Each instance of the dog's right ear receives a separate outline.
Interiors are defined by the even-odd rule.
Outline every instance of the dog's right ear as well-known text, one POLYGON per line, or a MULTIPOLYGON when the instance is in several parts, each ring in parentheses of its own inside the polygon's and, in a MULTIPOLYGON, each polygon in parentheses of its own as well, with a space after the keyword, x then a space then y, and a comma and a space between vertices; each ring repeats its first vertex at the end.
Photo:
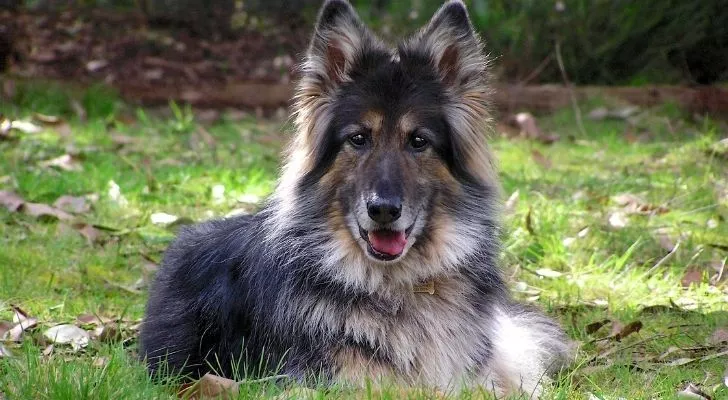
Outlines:
POLYGON ((345 81, 355 60, 367 46, 372 46, 375 41, 373 36, 361 21, 353 7, 345 0, 327 0, 321 8, 313 37, 311 41, 303 68, 302 74, 304 78, 308 78, 310 84, 315 83, 325 92, 338 86, 341 82, 345 81))

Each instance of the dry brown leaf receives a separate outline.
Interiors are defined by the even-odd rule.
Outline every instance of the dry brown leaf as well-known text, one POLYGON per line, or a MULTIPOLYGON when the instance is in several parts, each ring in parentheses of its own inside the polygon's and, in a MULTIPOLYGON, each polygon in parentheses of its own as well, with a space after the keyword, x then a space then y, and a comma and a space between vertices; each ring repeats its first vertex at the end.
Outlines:
POLYGON ((630 323, 626 325, 615 335, 615 339, 619 341, 623 339, 633 333, 639 332, 642 329, 643 325, 641 321, 637 320, 630 323))
POLYGON ((552 162, 538 150, 534 149, 533 151, 532 149, 532 157, 535 162, 545 169, 550 169, 552 166, 552 162))
POLYGON ((11 309, 13 310, 13 323, 20 323, 30 319, 30 317, 29 313, 23 310, 23 309, 16 305, 11 305, 11 309))
POLYGON ((98 358, 98 356, 93 358, 92 362, 92 366, 98 368, 102 368, 109 364, 110 359, 107 357, 102 356, 98 358))
POLYGON ((98 243, 102 241, 102 232, 96 228, 92 225, 84 223, 80 223, 72 225, 87 241, 91 245, 98 243))
POLYGON ((69 221, 74 219, 73 216, 61 210, 55 208, 46 204, 36 203, 24 203, 22 209, 23 213, 30 216, 41 219, 46 218, 51 219, 55 219, 63 221, 69 221))
POLYGON ((526 112, 515 114, 513 119, 515 123, 521 130, 521 135, 529 139, 537 139, 544 135, 541 130, 538 126, 535 117, 531 114, 526 112))
POLYGON ((239 383, 233 380, 207 373, 194 385, 190 388, 193 392, 192 396, 196 398, 219 398, 226 399, 235 398, 239 388, 239 383))
POLYGON ((612 321, 608 319, 604 319, 604 320, 594 322, 589 324, 585 326, 585 332, 590 335, 595 333, 601 329, 604 326, 610 323, 612 321))
POLYGON ((689 382, 684 389, 677 393, 677 397, 683 399, 708 400, 712 400, 711 396, 702 391, 695 383, 689 382))
POLYGON ((708 340, 708 343, 714 345, 720 345, 718 344, 728 343, 728 328, 718 328, 713 332, 708 340))
POLYGON ((635 195, 627 193, 624 193, 613 197, 613 201, 623 208, 624 212, 631 214, 663 214, 669 212, 668 208, 661 205, 654 205, 647 202, 641 198, 635 195))
POLYGON ((0 321, 0 338, 2 338, 5 334, 7 332, 16 324, 6 321, 0 321))
POLYGON ((667 251, 671 251, 674 249, 677 242, 670 234, 670 231, 667 229, 661 228, 663 229, 658 229, 653 233, 656 239, 662 248, 667 251))
POLYGON ((58 157, 48 160, 39 163, 39 166, 46 168, 57 168, 61 170, 68 171, 81 171, 82 167, 79 160, 75 157, 69 154, 65 154, 58 157))
POLYGON ((56 200, 52 205, 57 208, 70 213, 81 214, 89 212, 91 207, 86 201, 86 196, 75 196, 63 195, 56 200))
POLYGON ((34 318, 29 318, 16 324, 11 328, 3 335, 2 340, 7 340, 16 342, 20 341, 23 335, 24 331, 33 328, 38 325, 38 320, 34 318))
POLYGON ((98 326, 90 333, 91 337, 98 340, 102 342, 111 343, 120 341, 122 338, 121 331, 116 323, 108 323, 107 324, 98 326))
POLYGON ((54 352, 55 348, 56 347, 52 344, 51 344, 47 346, 46 347, 42 353, 43 356, 48 357, 54 352))
POLYGON ((6 208, 11 212, 15 212, 19 210, 24 204, 24 200, 14 192, 6 191, 0 191, 0 204, 6 208))
POLYGON ((698 267, 690 267, 683 276, 681 280, 681 284, 684 288, 688 288, 694 284, 700 284, 703 280, 703 270, 698 267))

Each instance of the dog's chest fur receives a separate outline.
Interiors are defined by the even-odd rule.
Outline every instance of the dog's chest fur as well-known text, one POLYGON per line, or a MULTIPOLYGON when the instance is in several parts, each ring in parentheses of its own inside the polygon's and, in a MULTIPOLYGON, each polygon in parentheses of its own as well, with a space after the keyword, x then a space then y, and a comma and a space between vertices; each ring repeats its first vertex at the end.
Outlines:
POLYGON ((361 382, 363 376, 404 381, 409 384, 420 383, 444 387, 459 383, 469 375, 481 373, 477 369, 489 356, 487 313, 477 309, 470 299, 473 294, 472 288, 457 279, 436 281, 434 294, 406 291, 390 300, 390 310, 374 310, 370 304, 355 305, 343 317, 344 345, 338 347, 333 357, 335 373, 338 379, 361 382))

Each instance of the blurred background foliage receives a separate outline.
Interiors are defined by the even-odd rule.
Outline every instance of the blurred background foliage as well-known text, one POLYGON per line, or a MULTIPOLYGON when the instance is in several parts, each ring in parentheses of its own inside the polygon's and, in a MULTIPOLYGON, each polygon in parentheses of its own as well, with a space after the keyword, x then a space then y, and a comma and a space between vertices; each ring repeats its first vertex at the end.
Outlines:
MULTIPOLYGON (((618 84, 638 85, 648 83, 689 84, 709 84, 728 81, 728 5, 725 0, 645 0, 468 0, 473 22, 485 40, 489 51, 496 62, 498 76, 504 81, 524 83, 564 82, 554 51, 558 46, 570 81, 579 84, 618 84)), ((22 8, 36 10, 56 10, 72 7, 141 11, 154 22, 184 26, 198 34, 213 37, 233 35, 239 29, 270 29, 279 23, 298 24, 311 24, 320 1, 303 0, 0 0, 0 8, 22 8)), ((383 0, 352 0, 362 17, 386 38, 393 38, 408 32, 425 23, 442 2, 437 0, 413 0, 405 1, 383 0)))

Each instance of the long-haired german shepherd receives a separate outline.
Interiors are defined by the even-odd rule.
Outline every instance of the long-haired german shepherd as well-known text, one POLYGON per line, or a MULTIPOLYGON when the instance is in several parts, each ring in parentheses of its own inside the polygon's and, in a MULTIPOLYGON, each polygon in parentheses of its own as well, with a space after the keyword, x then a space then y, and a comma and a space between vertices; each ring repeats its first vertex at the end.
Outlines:
POLYGON ((485 141, 490 93, 486 58, 462 1, 449 1, 420 32, 393 49, 380 42, 362 23, 351 6, 343 0, 330 0, 323 5, 303 67, 295 104, 295 133, 277 189, 259 214, 203 223, 183 231, 167 253, 152 290, 141 335, 141 352, 154 374, 163 368, 197 377, 213 369, 220 374, 280 372, 304 381, 313 377, 330 382, 362 383, 367 379, 385 379, 398 384, 451 388, 461 385, 482 385, 501 394, 521 390, 538 394, 542 380, 569 361, 569 344, 562 330, 551 319, 511 300, 498 268, 500 224, 500 191, 495 169, 485 141))

